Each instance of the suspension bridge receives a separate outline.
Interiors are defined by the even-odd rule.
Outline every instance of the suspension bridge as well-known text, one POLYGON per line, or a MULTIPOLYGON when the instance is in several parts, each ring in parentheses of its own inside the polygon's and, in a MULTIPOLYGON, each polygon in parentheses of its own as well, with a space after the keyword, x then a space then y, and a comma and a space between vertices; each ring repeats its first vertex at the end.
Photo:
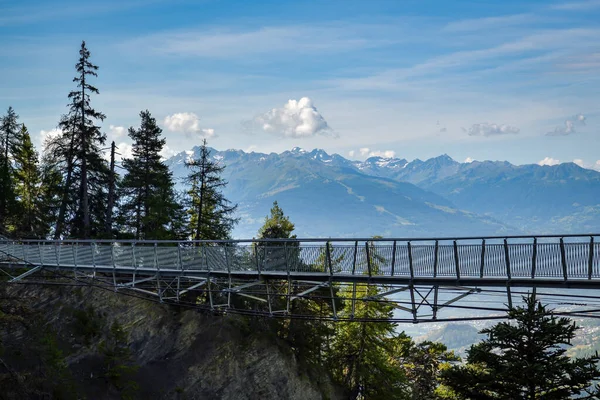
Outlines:
POLYGON ((600 296, 595 295, 600 286, 600 234, 581 235, 558 235, 440 238, 268 239, 264 240, 191 241, 79 240, 18 240, 0 239, 0 270, 10 284, 57 284, 90 285, 122 293, 134 293, 162 303, 174 303, 226 313, 231 312, 286 318, 315 318, 335 320, 366 320, 356 312, 363 303, 376 302, 393 305, 394 320, 400 322, 422 322, 504 318, 506 310, 526 292, 535 291, 538 296, 562 306, 556 309, 557 314, 600 318, 600 296), (297 303, 314 301, 327 305, 319 316, 307 312, 297 303))

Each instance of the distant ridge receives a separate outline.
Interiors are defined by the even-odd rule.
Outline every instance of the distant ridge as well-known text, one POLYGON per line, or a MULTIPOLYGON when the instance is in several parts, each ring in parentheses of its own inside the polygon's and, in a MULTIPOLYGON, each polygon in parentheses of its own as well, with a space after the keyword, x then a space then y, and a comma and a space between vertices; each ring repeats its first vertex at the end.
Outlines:
MULTIPOLYGON (((523 233, 559 233, 600 231, 600 173, 568 163, 553 166, 515 165, 505 161, 478 161, 459 163, 446 154, 423 161, 398 158, 370 157, 363 161, 349 160, 339 154, 330 154, 320 149, 307 150, 296 147, 280 153, 245 152, 241 150, 212 151, 212 156, 226 164, 225 177, 230 183, 225 194, 233 201, 240 203, 241 222, 236 232, 237 237, 255 235, 272 202, 277 199, 295 223, 301 236, 408 236, 416 234, 428 236, 523 233)), ((198 152, 198 146, 167 159, 175 177, 181 178, 187 174, 184 160, 198 152)))

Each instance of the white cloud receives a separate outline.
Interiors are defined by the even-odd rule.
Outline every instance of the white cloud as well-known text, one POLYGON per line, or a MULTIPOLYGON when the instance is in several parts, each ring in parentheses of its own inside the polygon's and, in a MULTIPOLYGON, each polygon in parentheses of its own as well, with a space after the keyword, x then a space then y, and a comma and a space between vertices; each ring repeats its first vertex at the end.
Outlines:
POLYGON ((586 126, 586 117, 582 114, 578 114, 569 118, 564 122, 564 126, 557 127, 552 131, 546 133, 546 136, 566 136, 571 134, 576 133, 576 126, 586 126))
POLYGON ((471 163, 476 160, 472 159, 474 158, 468 157, 464 160, 464 163, 471 163))
POLYGON ((164 121, 164 124, 169 131, 174 132, 181 132, 187 135, 196 135, 205 138, 213 138, 216 136, 214 130, 210 128, 201 128, 199 117, 194 113, 182 112, 184 113, 177 113, 167 116, 164 121))
POLYGON ((486 137, 493 136, 508 134, 516 134, 520 132, 519 128, 512 126, 504 124, 484 123, 473 124, 469 129, 467 133, 471 136, 482 136, 486 137))
MULTIPOLYGON (((118 159, 127 159, 131 159, 133 156, 132 152, 133 148, 132 144, 125 142, 121 142, 117 144, 116 143, 116 147, 115 152, 119 154, 119 155, 114 158, 118 159)), ((108 159, 110 158, 110 152, 107 151, 105 154, 105 158, 108 159)))
POLYGON ((598 171, 600 171, 600 160, 597 160, 592 168, 598 171))
POLYGON ((40 141, 43 147, 47 140, 55 138, 61 135, 62 134, 62 130, 60 128, 56 128, 51 130, 45 131, 47 130, 41 130, 40 133, 40 141))
POLYGON ((589 10, 595 8, 600 7, 600 0, 586 0, 584 1, 570 2, 552 5, 550 9, 561 10, 567 10, 574 11, 589 10))
POLYGON ((109 131, 110 137, 117 139, 126 135, 128 131, 125 127, 119 126, 110 125, 109 127, 109 131))
POLYGON ((370 150, 369 148, 363 147, 365 148, 360 148, 359 151, 361 156, 365 156, 369 154, 370 150))
POLYGON ((390 158, 394 158, 395 156, 395 151, 389 150, 385 150, 381 151, 377 150, 378 151, 373 151, 369 152, 369 157, 375 157, 390 158))
POLYGON ((168 147, 168 145, 164 145, 160 153, 160 154, 163 159, 167 159, 177 154, 178 152, 168 147))
POLYGON ((328 125, 326 121, 316 108, 308 97, 303 97, 298 101, 291 99, 281 108, 275 108, 267 112, 256 117, 250 122, 250 126, 255 126, 265 132, 293 138, 300 138, 313 137, 316 135, 331 135, 336 136, 328 125))
POLYGON ((581 159, 574 159, 573 162, 574 163, 583 168, 585 168, 585 165, 583 160, 581 159))
POLYGON ((350 157, 354 157, 355 155, 355 151, 353 150, 349 151, 348 153, 350 157))
POLYGON ((538 164, 538 165, 545 166, 551 166, 560 164, 560 160, 554 159, 550 157, 545 157, 544 159, 539 161, 538 164))

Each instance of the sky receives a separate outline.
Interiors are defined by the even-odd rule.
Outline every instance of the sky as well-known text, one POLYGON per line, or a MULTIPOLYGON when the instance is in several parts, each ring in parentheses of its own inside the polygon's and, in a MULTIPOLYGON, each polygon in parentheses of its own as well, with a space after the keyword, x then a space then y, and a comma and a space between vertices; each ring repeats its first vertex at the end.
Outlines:
POLYGON ((507 160, 515 164, 575 162, 587 168, 600 168, 600 0, 546 1, 381 0, 273 1, 150 0, 58 1, 0 0, 0 112, 12 105, 38 145, 55 131, 60 115, 66 112, 81 40, 85 40, 93 62, 100 67, 93 83, 101 92, 92 98, 92 105, 108 117, 100 124, 110 140, 115 140, 122 156, 131 151, 127 128, 139 125, 139 112, 148 109, 161 125, 168 144, 163 153, 165 157, 191 148, 206 138, 210 146, 222 150, 230 148, 261 152, 281 152, 297 146, 307 149, 319 148, 356 160, 375 155, 425 159, 446 153, 460 162, 475 160, 507 160))

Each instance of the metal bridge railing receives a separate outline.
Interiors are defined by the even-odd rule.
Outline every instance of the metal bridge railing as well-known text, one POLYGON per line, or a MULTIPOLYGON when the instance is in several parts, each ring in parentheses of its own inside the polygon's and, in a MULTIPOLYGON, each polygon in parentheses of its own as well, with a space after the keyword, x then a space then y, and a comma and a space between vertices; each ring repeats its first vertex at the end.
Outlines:
POLYGON ((5 262, 21 261, 40 266, 73 269, 84 268, 88 269, 105 268, 147 271, 207 271, 228 273, 242 271, 261 273, 276 272, 293 274, 316 273, 335 275, 359 275, 401 277, 496 278, 533 278, 584 279, 600 278, 600 242, 596 239, 599 235, 585 235, 487 237, 485 238, 347 239, 242 240, 228 241, 164 241, 100 240, 0 240, 0 253, 5 255, 5 262))

